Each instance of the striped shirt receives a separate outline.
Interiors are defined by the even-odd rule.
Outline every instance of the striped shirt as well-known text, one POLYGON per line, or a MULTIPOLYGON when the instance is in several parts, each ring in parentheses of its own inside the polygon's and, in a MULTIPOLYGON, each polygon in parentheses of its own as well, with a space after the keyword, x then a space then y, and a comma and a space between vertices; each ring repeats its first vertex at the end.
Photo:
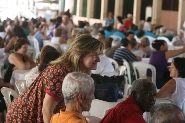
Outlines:
POLYGON ((120 47, 122 48, 119 48, 115 51, 113 59, 116 61, 118 61, 116 62, 120 65, 123 65, 123 60, 121 59, 124 59, 129 62, 132 61, 130 62, 136 61, 136 56, 126 48, 122 46, 120 47))

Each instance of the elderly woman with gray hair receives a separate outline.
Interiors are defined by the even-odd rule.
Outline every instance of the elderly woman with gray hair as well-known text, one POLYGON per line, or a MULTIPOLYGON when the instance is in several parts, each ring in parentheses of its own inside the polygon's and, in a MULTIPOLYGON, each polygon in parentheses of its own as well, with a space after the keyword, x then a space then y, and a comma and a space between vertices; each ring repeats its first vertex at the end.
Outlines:
POLYGON ((88 123, 86 119, 82 114, 83 111, 89 111, 91 106, 91 103, 94 98, 94 89, 95 91, 94 81, 90 76, 84 73, 74 72, 73 73, 69 73, 64 79, 62 88, 62 92, 64 97, 64 100, 66 107, 65 109, 61 109, 60 112, 52 116, 50 123, 88 123))
POLYGON ((144 51, 146 54, 146 56, 149 56, 151 52, 150 43, 149 39, 146 37, 142 37, 140 41, 141 42, 139 46, 138 45, 138 49, 144 51))

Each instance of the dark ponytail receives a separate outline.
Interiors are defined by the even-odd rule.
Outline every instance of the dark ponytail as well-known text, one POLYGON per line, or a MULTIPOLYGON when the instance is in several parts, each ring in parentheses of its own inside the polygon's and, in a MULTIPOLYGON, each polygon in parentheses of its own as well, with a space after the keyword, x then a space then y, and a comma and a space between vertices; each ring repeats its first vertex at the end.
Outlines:
POLYGON ((154 40, 152 43, 152 47, 158 51, 160 50, 161 45, 164 45, 165 43, 165 41, 163 40, 154 40))
POLYGON ((56 22, 56 27, 54 28, 56 28, 60 25, 62 21, 62 17, 57 17, 56 22))

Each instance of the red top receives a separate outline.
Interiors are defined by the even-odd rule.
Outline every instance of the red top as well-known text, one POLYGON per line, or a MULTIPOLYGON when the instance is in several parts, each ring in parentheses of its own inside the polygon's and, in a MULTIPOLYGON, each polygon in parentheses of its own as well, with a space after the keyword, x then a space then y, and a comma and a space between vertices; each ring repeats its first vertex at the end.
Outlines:
POLYGON ((118 104, 113 108, 109 110, 106 116, 102 119, 100 123, 146 123, 146 122, 143 118, 142 114, 143 114, 141 110, 137 105, 136 102, 131 98, 133 97, 128 96, 126 100, 118 104))
POLYGON ((27 88, 25 92, 20 95, 12 102, 8 108, 7 114, 6 117, 6 123, 19 123, 17 122, 26 123, 44 123, 43 118, 42 111, 43 101, 46 93, 53 97, 58 103, 56 107, 55 108, 54 113, 58 113, 60 110, 61 109, 65 107, 64 101, 62 93, 62 83, 64 78, 68 73, 72 72, 67 65, 57 65, 53 66, 50 66, 43 70, 35 80, 30 86, 31 87, 27 88))
POLYGON ((131 29, 130 28, 130 26, 133 22, 133 20, 125 20, 124 25, 127 30, 131 29))

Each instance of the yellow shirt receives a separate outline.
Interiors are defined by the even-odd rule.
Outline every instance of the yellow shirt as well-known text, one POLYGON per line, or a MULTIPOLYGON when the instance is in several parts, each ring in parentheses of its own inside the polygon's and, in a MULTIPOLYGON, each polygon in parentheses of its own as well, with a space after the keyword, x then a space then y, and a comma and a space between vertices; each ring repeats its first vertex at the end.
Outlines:
POLYGON ((59 113, 58 113, 52 116, 52 119, 51 117, 50 123, 88 123, 85 117, 81 114, 77 112, 69 111, 66 112, 65 109, 63 109, 59 111, 61 112, 59 113))

